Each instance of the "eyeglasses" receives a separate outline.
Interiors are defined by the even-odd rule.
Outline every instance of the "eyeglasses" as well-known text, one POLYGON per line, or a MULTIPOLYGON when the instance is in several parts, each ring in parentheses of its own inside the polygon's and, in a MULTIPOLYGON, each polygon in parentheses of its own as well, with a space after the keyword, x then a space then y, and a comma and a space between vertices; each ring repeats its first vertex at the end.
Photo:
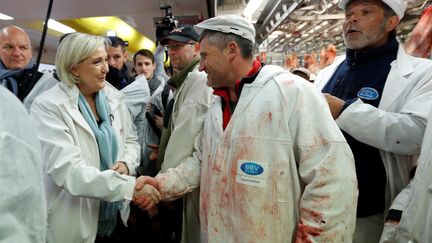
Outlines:
POLYGON ((193 45, 196 43, 177 43, 175 44, 169 45, 165 45, 165 47, 169 50, 174 50, 176 51, 182 48, 187 45, 193 45))

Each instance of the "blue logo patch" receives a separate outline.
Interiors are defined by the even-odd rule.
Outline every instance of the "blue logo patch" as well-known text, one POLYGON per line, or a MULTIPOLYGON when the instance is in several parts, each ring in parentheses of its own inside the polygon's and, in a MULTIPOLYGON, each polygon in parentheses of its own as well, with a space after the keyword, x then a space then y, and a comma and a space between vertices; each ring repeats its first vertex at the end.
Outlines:
POLYGON ((255 163, 251 162, 246 162, 242 164, 241 167, 240 167, 243 172, 249 175, 259 175, 263 173, 264 171, 263 167, 255 163))
POLYGON ((379 96, 379 95, 378 91, 373 88, 368 87, 364 87, 360 89, 357 94, 358 97, 367 100, 374 100, 378 98, 379 96))

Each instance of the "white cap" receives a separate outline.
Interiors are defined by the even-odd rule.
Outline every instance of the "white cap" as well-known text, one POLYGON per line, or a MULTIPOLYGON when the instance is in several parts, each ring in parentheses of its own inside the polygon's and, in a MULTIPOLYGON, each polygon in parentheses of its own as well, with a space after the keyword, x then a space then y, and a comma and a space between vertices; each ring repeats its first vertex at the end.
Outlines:
MULTIPOLYGON (((383 2, 391 8, 398 16, 400 20, 402 19, 407 6, 405 1, 403 0, 382 0, 382 2, 383 2)), ((340 0, 338 4, 339 7, 345 10, 346 5, 349 0, 340 0)))
POLYGON ((208 19, 194 26, 195 30, 200 36, 205 29, 227 33, 231 33, 242 37, 249 40, 253 43, 255 42, 255 27, 244 18, 239 16, 233 15, 228 15, 226 16, 219 16, 208 19))

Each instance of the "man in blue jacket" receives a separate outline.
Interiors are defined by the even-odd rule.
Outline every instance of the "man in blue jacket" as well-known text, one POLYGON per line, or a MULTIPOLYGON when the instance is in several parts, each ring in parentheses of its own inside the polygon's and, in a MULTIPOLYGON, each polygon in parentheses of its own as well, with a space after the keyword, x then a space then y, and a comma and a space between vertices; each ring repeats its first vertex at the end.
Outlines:
POLYGON ((384 214, 394 197, 409 182, 409 175, 414 159, 419 153, 427 119, 427 113, 432 103, 432 85, 429 81, 432 77, 431 71, 432 63, 426 60, 408 56, 397 40, 395 30, 404 14, 407 4, 402 0, 341 0, 338 5, 345 10, 345 21, 343 25, 343 35, 347 48, 345 57, 338 57, 332 65, 321 71, 315 81, 317 87, 324 93, 333 116, 346 138, 354 155, 359 188, 356 229, 353 242, 378 242, 384 223, 384 214))

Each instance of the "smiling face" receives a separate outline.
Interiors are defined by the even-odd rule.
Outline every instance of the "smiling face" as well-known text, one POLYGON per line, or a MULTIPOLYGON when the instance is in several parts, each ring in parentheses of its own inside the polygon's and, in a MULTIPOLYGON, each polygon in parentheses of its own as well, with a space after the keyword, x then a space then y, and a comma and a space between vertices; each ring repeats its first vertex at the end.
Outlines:
POLYGON ((79 62, 71 71, 80 81, 77 85, 81 92, 85 95, 92 94, 104 88, 105 86, 105 78, 108 71, 107 53, 104 46, 99 46, 96 50, 91 56, 79 62))
POLYGON ((27 34, 21 29, 17 27, 11 26, 13 27, 7 27, 0 32, 0 58, 3 63, 7 69, 11 70, 15 70, 25 68, 29 63, 31 59, 32 55, 31 45, 30 40, 27 34))
POLYGON ((385 18, 385 12, 381 1, 375 0, 377 1, 354 1, 346 8, 345 15, 345 21, 343 25, 343 35, 346 46, 351 49, 357 50, 369 47, 377 47, 386 43, 388 39, 389 33, 397 24, 393 26, 393 19, 390 21, 388 20, 397 16, 393 16, 389 18, 385 18))
POLYGON ((229 59, 225 50, 220 50, 216 45, 212 45, 206 37, 201 40, 200 45, 200 57, 199 70, 204 71, 207 75, 207 86, 215 88, 227 87, 232 83, 229 77, 229 73, 231 73, 232 65, 231 67, 229 59))

